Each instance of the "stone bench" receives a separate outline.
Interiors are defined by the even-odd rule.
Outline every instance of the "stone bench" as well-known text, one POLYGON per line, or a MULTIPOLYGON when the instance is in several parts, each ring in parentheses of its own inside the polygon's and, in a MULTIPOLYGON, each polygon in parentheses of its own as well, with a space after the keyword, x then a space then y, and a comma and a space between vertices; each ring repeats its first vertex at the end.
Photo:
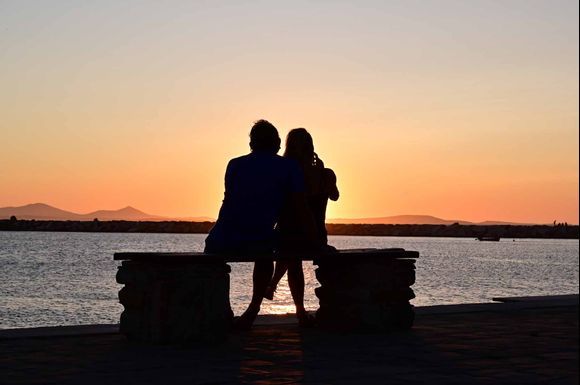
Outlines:
POLYGON ((410 329, 414 319, 413 306, 408 302, 415 296, 411 287, 415 281, 415 259, 419 256, 418 252, 401 249, 357 249, 315 254, 307 253, 252 255, 216 255, 201 253, 163 253, 141 252, 116 253, 114 259, 122 262, 116 277, 118 283, 124 285, 119 294, 119 299, 124 308, 120 323, 120 331, 131 340, 156 342, 217 341, 226 338, 231 321, 231 312, 229 304, 230 267, 227 263, 244 262, 254 262, 261 259, 280 260, 296 258, 306 261, 311 260, 317 267, 316 276, 321 286, 315 290, 320 306, 316 313, 317 325, 325 329, 341 331, 382 331, 410 329))

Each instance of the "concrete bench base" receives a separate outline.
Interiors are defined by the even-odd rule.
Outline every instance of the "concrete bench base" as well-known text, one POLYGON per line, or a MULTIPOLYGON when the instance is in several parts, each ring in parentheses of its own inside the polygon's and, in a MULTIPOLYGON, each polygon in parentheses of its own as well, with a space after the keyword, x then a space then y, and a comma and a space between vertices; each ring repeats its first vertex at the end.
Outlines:
POLYGON ((119 293, 119 299, 124 308, 120 322, 120 331, 131 340, 157 342, 214 342, 224 340, 227 336, 232 315, 229 303, 230 268, 226 263, 204 264, 171 264, 145 263, 133 261, 124 261, 117 274, 117 282, 125 285, 119 293))
POLYGON ((414 313, 413 306, 408 302, 416 296, 410 287, 415 281, 415 261, 411 259, 384 259, 375 258, 366 260, 352 261, 327 259, 314 262, 319 266, 316 271, 317 278, 321 286, 314 291, 319 299, 320 306, 317 312, 318 325, 323 328, 341 331, 378 331, 405 330, 412 327, 414 319, 414 313))
POLYGON ((321 328, 344 331, 383 331, 407 329, 413 325, 414 311, 409 302, 415 296, 410 287, 415 283, 415 260, 418 256, 417 252, 400 249, 364 249, 360 250, 341 250, 314 256, 310 253, 299 254, 237 255, 215 255, 200 253, 116 253, 114 259, 123 261, 117 273, 117 282, 125 285, 119 293, 119 299, 125 310, 121 314, 120 331, 131 340, 162 343, 183 342, 216 342, 226 338, 231 324, 232 314, 229 302, 230 268, 227 262, 254 262, 259 259, 280 260, 295 258, 314 261, 317 266, 316 275, 321 286, 315 290, 321 304, 317 314, 317 321, 321 328))

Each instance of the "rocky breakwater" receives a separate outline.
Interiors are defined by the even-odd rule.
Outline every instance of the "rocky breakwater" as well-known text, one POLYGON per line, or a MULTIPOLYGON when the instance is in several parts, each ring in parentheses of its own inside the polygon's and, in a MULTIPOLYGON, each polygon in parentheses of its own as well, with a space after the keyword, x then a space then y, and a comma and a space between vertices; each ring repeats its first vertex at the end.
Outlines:
MULTIPOLYGON (((132 253, 132 257, 123 261, 116 275, 117 282, 124 285, 119 294, 119 301, 124 307, 120 322, 120 330, 129 340, 159 343, 215 342, 226 339, 232 315, 229 303, 230 267, 224 261, 214 260, 205 263, 194 255, 175 256, 159 254, 143 254, 141 258, 138 253, 132 253)), ((122 253, 115 255, 115 259, 123 259, 122 253)))
POLYGON ((315 259, 314 263, 318 266, 316 276, 321 286, 315 290, 320 304, 317 314, 317 322, 321 328, 339 331, 380 331, 405 330, 412 327, 414 320, 414 310, 409 301, 415 297, 411 287, 415 282, 415 260, 419 256, 418 252, 395 249, 345 251, 315 259))

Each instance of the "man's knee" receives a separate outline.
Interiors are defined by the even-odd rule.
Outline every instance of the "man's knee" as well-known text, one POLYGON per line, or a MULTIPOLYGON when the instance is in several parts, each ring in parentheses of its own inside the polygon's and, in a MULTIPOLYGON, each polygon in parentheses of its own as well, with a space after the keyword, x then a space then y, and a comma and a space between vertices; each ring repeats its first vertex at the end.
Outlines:
POLYGON ((273 266, 273 260, 259 260, 255 262, 255 268, 258 269, 269 268, 273 266))
POLYGON ((270 277, 272 274, 274 269, 274 265, 273 260, 260 260, 255 262, 254 267, 254 274, 263 275, 261 274, 267 275, 270 277))
POLYGON ((290 270, 294 271, 298 269, 302 270, 302 261, 298 259, 296 260, 291 260, 287 262, 288 269, 290 272, 290 270))

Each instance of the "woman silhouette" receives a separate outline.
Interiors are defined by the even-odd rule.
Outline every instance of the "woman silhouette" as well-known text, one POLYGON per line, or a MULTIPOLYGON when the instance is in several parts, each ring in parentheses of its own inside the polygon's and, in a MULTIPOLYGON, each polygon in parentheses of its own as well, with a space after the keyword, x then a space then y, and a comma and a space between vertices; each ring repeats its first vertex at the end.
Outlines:
MULTIPOLYGON (((286 139, 285 157, 296 160, 303 170, 307 202, 315 224, 316 235, 314 246, 305 240, 302 225, 288 208, 284 208, 277 226, 280 237, 280 251, 297 251, 312 248, 319 249, 324 248, 335 249, 327 244, 327 233, 325 225, 326 210, 328 199, 335 201, 339 199, 339 192, 336 183, 336 176, 332 170, 324 167, 324 163, 314 151, 312 136, 303 128, 297 128, 290 131, 286 139)), ((273 299, 274 293, 280 280, 287 271, 290 290, 296 307, 296 313, 300 326, 310 326, 313 322, 308 316, 304 306, 304 277, 301 260, 277 261, 274 274, 263 298, 273 299)))

